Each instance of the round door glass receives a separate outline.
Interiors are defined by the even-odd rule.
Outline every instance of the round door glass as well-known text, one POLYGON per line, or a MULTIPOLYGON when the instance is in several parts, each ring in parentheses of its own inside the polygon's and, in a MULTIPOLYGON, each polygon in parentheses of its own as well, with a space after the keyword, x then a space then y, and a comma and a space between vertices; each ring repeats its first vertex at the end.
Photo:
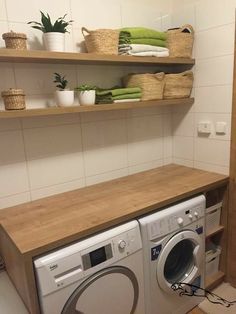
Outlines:
POLYGON ((164 275, 167 281, 171 284, 172 284, 183 281, 184 279, 188 277, 194 267, 194 260, 193 253, 195 246, 195 244, 191 241, 187 239, 184 239, 174 246, 170 253, 168 255, 165 263, 164 270, 164 275))

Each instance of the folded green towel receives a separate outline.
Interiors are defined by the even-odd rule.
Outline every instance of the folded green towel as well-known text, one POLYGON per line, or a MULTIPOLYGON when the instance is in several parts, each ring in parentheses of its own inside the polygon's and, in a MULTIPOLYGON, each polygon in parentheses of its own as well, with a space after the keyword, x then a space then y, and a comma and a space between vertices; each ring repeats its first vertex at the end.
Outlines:
POLYGON ((135 39, 131 38, 127 40, 129 41, 123 41, 123 39, 120 39, 119 44, 128 44, 126 43, 133 44, 143 44, 157 46, 161 47, 165 47, 167 46, 167 42, 163 40, 158 39, 146 38, 141 38, 135 39))
POLYGON ((96 90, 96 95, 99 96, 110 95, 114 97, 115 96, 117 96, 127 94, 132 94, 141 93, 141 88, 137 87, 133 87, 131 88, 118 88, 106 90, 96 90))
POLYGON ((112 97, 113 100, 120 100, 125 99, 129 100, 127 99, 132 99, 141 98, 142 94, 141 92, 137 92, 139 93, 126 94, 115 96, 112 97))
POLYGON ((120 33, 121 37, 123 35, 134 39, 137 38, 151 38, 156 39, 167 40, 167 33, 147 28, 141 27, 132 27, 128 28, 124 28, 120 29, 120 33))

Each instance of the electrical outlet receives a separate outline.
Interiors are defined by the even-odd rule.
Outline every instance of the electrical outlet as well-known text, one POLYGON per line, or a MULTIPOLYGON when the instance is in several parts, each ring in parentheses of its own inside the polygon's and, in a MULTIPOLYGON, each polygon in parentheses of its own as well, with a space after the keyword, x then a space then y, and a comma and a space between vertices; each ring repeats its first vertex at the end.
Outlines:
POLYGON ((212 123, 209 121, 202 121, 198 123, 198 133, 206 134, 210 134, 212 130, 212 123))

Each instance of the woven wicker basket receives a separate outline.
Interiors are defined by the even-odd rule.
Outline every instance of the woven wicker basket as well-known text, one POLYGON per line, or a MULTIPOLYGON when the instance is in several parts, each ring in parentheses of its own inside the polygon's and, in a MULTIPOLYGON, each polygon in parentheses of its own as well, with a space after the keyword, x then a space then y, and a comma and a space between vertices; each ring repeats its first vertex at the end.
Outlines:
POLYGON ((123 82, 126 87, 140 87, 142 90, 142 95, 141 100, 148 100, 163 99, 164 84, 164 80, 165 74, 162 72, 154 74, 149 73, 143 74, 131 74, 123 78, 123 82))
POLYGON ((10 89, 6 91, 3 91, 1 94, 4 100, 5 109, 8 110, 18 110, 25 109, 25 95, 23 90, 21 89, 10 89))
POLYGON ((190 97, 191 92, 193 85, 193 72, 191 71, 186 71, 181 73, 175 74, 167 74, 166 73, 165 78, 164 99, 171 99, 186 98, 190 97))
POLYGON ((174 29, 170 30, 167 31, 167 46, 169 49, 169 53, 170 57, 180 57, 191 58, 192 56, 193 45, 194 39, 194 30, 192 26, 188 24, 187 24, 182 27, 178 29, 174 29))
POLYGON ((81 30, 85 40, 86 47, 89 53, 101 54, 118 55, 118 47, 119 35, 119 31, 110 29, 99 29, 92 31, 89 30, 84 27, 83 26, 81 30))
POLYGON ((11 32, 5 33, 2 36, 2 37, 5 41, 5 44, 6 48, 21 50, 25 50, 27 49, 26 40, 27 42, 27 37, 25 34, 21 33, 16 33, 12 31, 11 32))

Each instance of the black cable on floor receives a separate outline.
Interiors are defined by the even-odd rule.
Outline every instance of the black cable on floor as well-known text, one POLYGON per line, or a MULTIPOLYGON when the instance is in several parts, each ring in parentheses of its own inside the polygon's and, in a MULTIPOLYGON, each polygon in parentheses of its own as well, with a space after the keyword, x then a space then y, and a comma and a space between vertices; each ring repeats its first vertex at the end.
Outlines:
POLYGON ((175 291, 179 291, 179 296, 187 296, 194 297, 192 296, 199 297, 204 297, 208 299, 208 301, 214 304, 218 304, 227 307, 229 307, 235 304, 236 304, 236 300, 234 301, 229 301, 215 294, 208 290, 202 288, 198 286, 182 282, 180 283, 176 283, 172 284, 171 288, 175 291), (199 294, 199 291, 203 292, 199 294), (185 288, 188 287, 189 289, 185 288))

